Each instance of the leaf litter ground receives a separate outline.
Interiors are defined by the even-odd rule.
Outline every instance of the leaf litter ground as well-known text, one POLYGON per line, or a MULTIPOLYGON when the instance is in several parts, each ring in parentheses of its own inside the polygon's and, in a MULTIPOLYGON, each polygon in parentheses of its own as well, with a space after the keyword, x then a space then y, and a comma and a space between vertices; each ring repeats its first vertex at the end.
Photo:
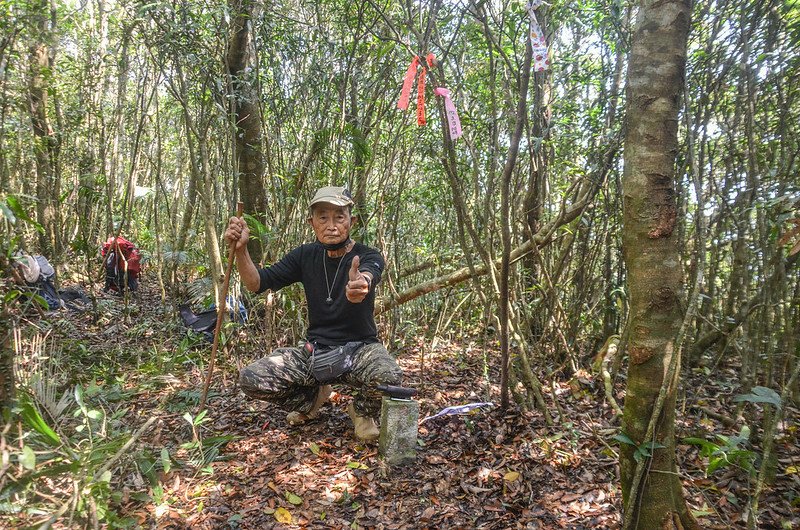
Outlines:
MULTIPOLYGON (((159 420, 138 441, 131 455, 163 455, 157 474, 144 474, 141 465, 128 465, 111 483, 124 494, 115 509, 145 528, 488 528, 618 528, 621 505, 616 442, 611 440, 620 428, 603 396, 603 383, 585 372, 571 381, 557 381, 544 391, 557 425, 547 426, 539 411, 495 410, 432 419, 420 426, 418 459, 411 465, 389 470, 377 456, 376 445, 357 442, 345 410, 350 398, 347 387, 338 387, 318 419, 301 427, 288 426, 285 412, 272 405, 247 399, 236 387, 236 365, 253 359, 258 348, 251 340, 252 331, 241 333, 232 354, 223 357, 212 386, 206 420, 196 427, 203 450, 197 447, 186 413, 194 415, 205 368, 188 360, 175 367, 167 357, 177 351, 186 333, 152 293, 145 290, 131 307, 137 325, 118 317, 122 302, 105 300, 112 316, 96 324, 86 315, 71 318, 67 340, 83 342, 96 361, 101 353, 110 359, 109 342, 120 340, 113 351, 126 351, 125 403, 132 431, 155 414, 159 420)), ((420 371, 420 343, 409 340, 398 357, 408 385, 418 388, 421 417, 434 414, 444 407, 497 398, 499 388, 486 382, 499 380, 496 346, 491 344, 487 379, 480 344, 464 338, 457 341, 441 340, 433 351, 426 351, 424 371, 420 371)), ((705 477, 707 461, 693 445, 679 445, 679 456, 688 502, 705 528, 744 527, 748 491, 753 489, 746 472, 732 465, 705 477)), ((797 442, 796 409, 789 406, 776 438, 777 476, 762 498, 761 525, 766 528, 791 528, 800 525, 798 510, 800 453, 797 442)), ((677 428, 679 439, 690 436, 714 440, 714 434, 736 435, 736 431, 692 406, 705 403, 708 414, 731 399, 732 386, 690 373, 677 428)), ((209 348, 204 345, 196 357, 207 357, 209 348)), ((618 385, 618 399, 622 402, 624 385, 618 385)))

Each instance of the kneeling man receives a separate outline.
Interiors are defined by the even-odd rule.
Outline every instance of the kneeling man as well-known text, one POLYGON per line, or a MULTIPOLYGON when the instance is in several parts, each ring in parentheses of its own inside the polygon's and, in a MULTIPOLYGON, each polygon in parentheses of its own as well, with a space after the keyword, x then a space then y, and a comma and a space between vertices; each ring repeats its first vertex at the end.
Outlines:
POLYGON ((229 243, 235 242, 236 262, 242 281, 250 291, 259 293, 268 289, 277 290, 296 282, 303 284, 308 306, 309 321, 306 342, 303 348, 278 348, 267 357, 256 361, 240 372, 240 385, 247 396, 277 403, 289 411, 287 418, 290 424, 302 424, 316 417, 320 408, 331 394, 331 383, 343 383, 355 388, 355 398, 348 408, 358 439, 375 441, 379 434, 375 419, 379 415, 381 395, 375 388, 380 384, 400 385, 402 373, 395 360, 378 340, 374 315, 375 286, 379 283, 384 266, 384 259, 377 250, 355 242, 349 236, 356 218, 352 213, 353 202, 349 190, 339 187, 325 187, 318 190, 311 201, 308 219, 317 241, 296 247, 276 263, 266 268, 257 268, 248 253, 249 228, 242 218, 232 217, 224 236, 229 243))

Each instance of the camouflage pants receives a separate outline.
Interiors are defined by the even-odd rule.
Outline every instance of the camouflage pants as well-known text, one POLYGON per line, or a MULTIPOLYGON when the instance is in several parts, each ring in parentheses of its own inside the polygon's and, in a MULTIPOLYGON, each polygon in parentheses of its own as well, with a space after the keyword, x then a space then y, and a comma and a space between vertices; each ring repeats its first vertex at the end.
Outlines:
MULTIPOLYGON (((241 370, 239 378, 240 387, 248 397, 273 402, 289 411, 308 412, 312 406, 320 386, 311 373, 310 355, 306 350, 299 348, 277 348, 270 356, 258 360, 241 370)), ((354 388, 354 408, 359 415, 377 418, 380 412, 381 394, 374 387, 380 384, 400 385, 402 373, 395 360, 381 343, 373 343, 364 345, 354 352, 352 371, 337 378, 332 384, 345 384, 354 388)))

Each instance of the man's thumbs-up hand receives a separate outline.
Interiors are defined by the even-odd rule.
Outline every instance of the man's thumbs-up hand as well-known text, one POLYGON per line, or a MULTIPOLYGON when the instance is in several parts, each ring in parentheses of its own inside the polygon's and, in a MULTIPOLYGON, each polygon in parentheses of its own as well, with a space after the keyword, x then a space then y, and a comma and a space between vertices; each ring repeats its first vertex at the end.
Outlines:
POLYGON ((359 303, 363 301, 369 292, 371 280, 369 273, 363 273, 358 270, 360 263, 360 257, 356 255, 353 259, 348 274, 348 282, 346 286, 346 298, 352 303, 359 303))
POLYGON ((361 278, 361 274, 358 270, 360 263, 360 257, 357 255, 353 257, 353 258, 349 272, 349 279, 352 283, 352 281, 357 280, 361 278))

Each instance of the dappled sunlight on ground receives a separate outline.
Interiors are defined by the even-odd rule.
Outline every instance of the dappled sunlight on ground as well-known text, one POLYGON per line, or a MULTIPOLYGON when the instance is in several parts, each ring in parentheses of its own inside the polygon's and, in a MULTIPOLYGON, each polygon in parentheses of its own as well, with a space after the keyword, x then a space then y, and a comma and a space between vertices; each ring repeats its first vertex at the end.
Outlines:
MULTIPOLYGON (((288 427, 284 412, 270 404, 250 401, 234 388, 225 389, 210 403, 211 431, 234 433, 242 436, 226 445, 222 461, 212 464, 217 487, 203 495, 176 495, 172 506, 186 517, 186 526, 212 528, 234 525, 243 528, 262 528, 279 525, 278 520, 297 527, 432 528, 472 527, 495 528, 607 527, 616 524, 618 499, 614 455, 592 440, 589 429, 596 429, 588 415, 576 419, 575 426, 564 432, 546 428, 539 414, 495 411, 437 418, 420 427, 420 448, 416 464, 391 471, 377 458, 375 446, 366 446, 355 440, 345 408, 349 398, 343 386, 323 408, 320 418, 304 426, 288 427)), ((482 364, 455 358, 444 349, 426 360, 429 381, 420 395, 421 415, 433 414, 443 407, 478 400, 480 388, 482 364), (458 361, 458 370, 450 365, 458 361)), ((399 358, 412 383, 419 376, 410 359, 399 358)), ((193 478, 182 482, 190 490, 193 478)))
MULTIPOLYGON (((584 370, 570 380, 547 381, 542 391, 555 425, 549 427, 540 411, 477 409, 466 415, 438 417, 420 424, 417 462, 391 470, 377 457, 377 446, 356 441, 346 407, 352 398, 347 387, 337 387, 317 418, 302 426, 288 426, 285 412, 270 404, 247 399, 237 388, 237 366, 250 361, 260 346, 252 344, 253 334, 241 329, 233 353, 221 356, 209 395, 207 416, 197 413, 209 344, 188 339, 173 313, 145 288, 126 310, 120 299, 102 299, 109 310, 94 324, 88 315, 63 315, 62 343, 83 345, 76 355, 64 358, 64 373, 88 374, 79 380, 90 403, 122 418, 120 426, 132 433, 152 417, 156 419, 113 468, 111 509, 143 528, 381 528, 385 529, 448 528, 608 528, 618 526, 621 501, 617 461, 619 422, 605 401, 602 381, 584 370)), ((482 351, 483 339, 439 337, 431 351, 429 340, 410 340, 400 349, 398 360, 405 373, 405 385, 418 389, 421 419, 449 406, 499 399, 497 350, 482 351), (419 348, 425 348, 424 363, 419 348)), ((681 444, 679 454, 687 500, 707 528, 743 527, 742 513, 748 490, 747 474, 731 465, 705 478, 707 462, 695 446, 681 444)), ((776 486, 765 491, 763 525, 791 521, 798 474, 797 427, 789 421, 778 425, 776 486)), ((711 441, 717 433, 735 434, 739 428, 725 430, 715 419, 683 412, 677 419, 678 439, 693 435, 711 441)), ((687 399, 699 404, 720 402, 717 394, 731 389, 686 381, 687 399)), ((38 491, 70 496, 67 481, 43 483, 38 491)), ((620 382, 614 390, 621 403, 624 388, 620 382)), ((787 417, 796 417, 797 410, 787 406, 787 417)), ((35 521, 18 516, 17 522, 35 521)))

